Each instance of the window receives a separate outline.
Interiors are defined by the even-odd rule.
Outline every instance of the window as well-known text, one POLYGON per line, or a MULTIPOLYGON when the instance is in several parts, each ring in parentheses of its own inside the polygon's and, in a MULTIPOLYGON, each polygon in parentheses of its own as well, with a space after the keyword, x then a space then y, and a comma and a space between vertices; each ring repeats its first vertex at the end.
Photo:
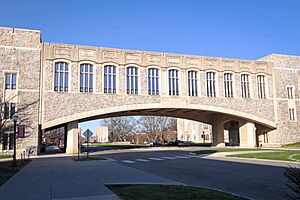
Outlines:
POLYGON ((225 97, 233 97, 233 74, 231 73, 225 73, 224 76, 224 93, 225 97))
POLYGON ((55 64, 55 76, 54 87, 54 91, 68 91, 68 68, 69 64, 64 62, 58 62, 56 63, 55 64))
POLYGON ((15 73, 6 73, 5 76, 5 88, 8 89, 15 90, 16 88, 16 82, 17 74, 15 73))
POLYGON ((179 94, 179 74, 178 70, 172 69, 171 68, 168 72, 169 86, 169 95, 176 96, 180 95, 179 94))
POLYGON ((136 67, 127 67, 126 70, 126 76, 127 94, 138 94, 138 68, 136 67))
POLYGON ((148 94, 151 95, 159 95, 159 70, 155 68, 151 68, 149 69, 148 70, 148 94))
POLYGON ((106 65, 108 66, 104 66, 104 93, 116 93, 116 67, 112 65, 106 65))
POLYGON ((188 95, 191 96, 198 96, 197 80, 197 71, 188 71, 188 95))
POLYGON ((93 66, 90 64, 81 64, 80 67, 80 92, 93 92, 93 66))
POLYGON ((289 86, 287 87, 288 99, 294 99, 294 87, 293 86, 289 86))
POLYGON ((214 72, 207 72, 206 75, 206 79, 207 95, 209 97, 216 97, 216 73, 214 72))
POLYGON ((4 105, 4 119, 8 119, 8 118, 12 119, 12 117, 15 113, 16 108, 15 103, 11 103, 5 102, 4 105))
POLYGON ((241 77, 241 86, 242 98, 250 98, 250 86, 249 77, 251 77, 247 74, 242 74, 241 77))
POLYGON ((265 76, 263 75, 258 75, 257 78, 258 96, 258 98, 263 99, 267 98, 266 97, 266 91, 265 86, 266 88, 265 80, 265 76))
POLYGON ((295 109, 293 108, 289 108, 289 120, 293 122, 296 121, 295 118, 295 109))

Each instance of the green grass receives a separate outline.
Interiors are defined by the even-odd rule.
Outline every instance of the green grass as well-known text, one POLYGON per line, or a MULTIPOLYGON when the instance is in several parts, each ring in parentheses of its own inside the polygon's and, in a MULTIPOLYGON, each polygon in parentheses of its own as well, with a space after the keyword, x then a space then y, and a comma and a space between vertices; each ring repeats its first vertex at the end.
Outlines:
POLYGON ((221 152, 232 152, 249 151, 260 151, 264 149, 256 148, 213 148, 211 149, 202 150, 196 151, 194 151, 192 152, 198 155, 203 154, 211 154, 221 152))
POLYGON ((0 159, 12 158, 11 157, 13 156, 11 155, 0 155, 0 159))
POLYGON ((288 144, 281 146, 284 148, 300 148, 300 142, 296 142, 294 143, 288 144))
POLYGON ((87 157, 89 158, 85 157, 81 157, 79 160, 76 158, 74 158, 74 161, 85 161, 100 160, 108 160, 106 158, 100 157, 87 157))
POLYGON ((122 199, 125 200, 163 200, 167 199, 174 200, 187 200, 191 199, 212 200, 220 200, 218 199, 227 200, 239 200, 246 199, 239 197, 235 196, 225 193, 209 189, 187 186, 181 186, 159 185, 108 185, 108 187, 122 199))
POLYGON ((265 159, 274 160, 291 161, 296 161, 294 160, 289 157, 295 154, 298 154, 292 157, 295 159, 296 159, 300 160, 300 151, 281 151, 279 152, 263 152, 255 153, 245 154, 227 155, 227 157, 231 157, 248 158, 265 159))
POLYGON ((129 144, 109 144, 111 143, 107 144, 92 143, 89 145, 93 146, 104 147, 111 147, 124 149, 139 148, 144 147, 148 147, 145 145, 129 144))

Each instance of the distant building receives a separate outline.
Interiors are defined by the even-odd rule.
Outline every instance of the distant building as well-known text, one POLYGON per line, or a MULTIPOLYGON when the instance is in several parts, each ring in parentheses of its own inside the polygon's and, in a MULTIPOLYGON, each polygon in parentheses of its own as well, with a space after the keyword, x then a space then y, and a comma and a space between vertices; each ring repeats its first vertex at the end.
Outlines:
POLYGON ((102 127, 98 127, 97 126, 96 131, 97 142, 101 143, 105 143, 108 142, 108 126, 100 126, 102 127))
POLYGON ((191 141, 195 143, 201 143, 205 142, 210 143, 212 142, 211 133, 212 130, 211 125, 191 120, 189 120, 178 118, 177 121, 177 136, 178 140, 187 141, 191 141), (204 140, 203 138, 204 135, 204 140))

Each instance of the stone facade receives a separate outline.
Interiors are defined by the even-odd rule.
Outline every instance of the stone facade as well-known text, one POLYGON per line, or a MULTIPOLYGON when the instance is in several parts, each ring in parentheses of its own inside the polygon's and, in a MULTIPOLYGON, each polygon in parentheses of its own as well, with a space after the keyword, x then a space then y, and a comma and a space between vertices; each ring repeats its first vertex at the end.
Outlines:
POLYGON ((299 78, 300 62, 300 56, 276 55, 271 55, 258 60, 245 60, 151 52, 59 44, 41 43, 40 32, 36 31, 7 28, 0 28, 0 69, 2 73, 0 84, 2 84, 2 98, 5 102, 8 96, 16 95, 15 101, 20 102, 37 99, 38 103, 32 109, 33 113, 31 118, 34 124, 33 129, 29 131, 28 136, 20 144, 20 149, 30 145, 39 146, 38 134, 45 130, 64 125, 69 133, 76 133, 76 122, 107 117, 135 115, 161 115, 184 118, 203 122, 211 124, 213 128, 212 132, 215 144, 224 143, 224 137, 219 134, 229 120, 238 122, 240 132, 239 141, 241 146, 254 145, 278 145, 300 140, 299 123, 299 96, 300 82, 299 78), (68 77, 68 92, 54 92, 54 71, 56 62, 64 62, 69 64, 68 77), (93 65, 93 93, 80 92, 80 65, 85 63, 93 65), (103 74, 105 65, 116 65, 116 73, 117 85, 115 94, 104 94, 103 74), (138 94, 126 94, 126 70, 128 66, 138 67, 138 94), (148 68, 159 68, 159 95, 148 95, 148 68), (170 96, 168 92, 168 69, 177 69, 179 74, 179 96, 170 96), (197 84, 198 92, 197 96, 188 96, 188 73, 191 69, 197 72, 197 84), (207 97, 206 72, 215 72, 216 97, 207 97), (224 97, 224 75, 227 71, 233 74, 233 97, 224 97), (6 72, 17 72, 17 90, 5 90, 5 76, 6 72), (249 74, 250 98, 242 98, 241 74, 249 74), (266 98, 259 98, 257 76, 264 75, 266 98), (294 87, 294 99, 287 99, 287 87, 290 85, 294 87), (293 108, 295 112, 294 122, 289 119, 289 108, 293 108))
POLYGON ((105 143, 109 142, 108 133, 108 126, 100 126, 102 127, 97 127, 96 130, 96 141, 100 143, 105 143))

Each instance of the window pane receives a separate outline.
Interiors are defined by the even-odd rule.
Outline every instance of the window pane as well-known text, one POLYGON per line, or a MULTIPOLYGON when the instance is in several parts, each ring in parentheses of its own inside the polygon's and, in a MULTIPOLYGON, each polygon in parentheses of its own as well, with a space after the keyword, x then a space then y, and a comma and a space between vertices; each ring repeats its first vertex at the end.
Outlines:
POLYGON ((83 92, 83 75, 84 74, 80 73, 80 92, 83 92))
POLYGON ((6 73, 6 89, 10 89, 10 85, 11 75, 10 73, 6 73))
POLYGON ((89 86, 89 91, 92 92, 93 92, 93 74, 90 74, 89 83, 90 81, 89 86))
POLYGON ((65 72, 65 84, 64 82, 65 86, 65 91, 68 91, 68 72, 65 72))

